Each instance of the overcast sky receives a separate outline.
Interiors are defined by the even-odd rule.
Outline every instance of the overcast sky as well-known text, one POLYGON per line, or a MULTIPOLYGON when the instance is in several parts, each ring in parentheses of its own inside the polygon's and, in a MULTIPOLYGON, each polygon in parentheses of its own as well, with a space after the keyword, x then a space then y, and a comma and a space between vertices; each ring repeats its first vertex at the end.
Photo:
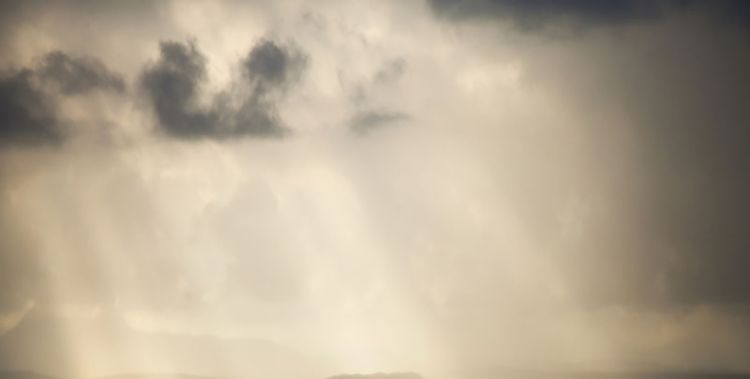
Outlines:
POLYGON ((501 367, 550 370, 692 370, 750 371, 750 236, 747 219, 750 212, 750 3, 739 1, 563 1, 541 0, 318 1, 286 0, 246 2, 4 2, 0 9, 0 369, 25 369, 69 377, 88 377, 127 372, 172 372, 265 379, 313 379, 344 372, 413 370, 437 378, 450 373, 501 367))

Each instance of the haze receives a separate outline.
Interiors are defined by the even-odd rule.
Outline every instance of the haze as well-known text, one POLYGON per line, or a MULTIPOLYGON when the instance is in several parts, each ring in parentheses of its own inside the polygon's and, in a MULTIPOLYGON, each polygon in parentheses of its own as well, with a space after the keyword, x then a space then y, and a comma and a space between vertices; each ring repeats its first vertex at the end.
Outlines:
POLYGON ((431 379, 457 379, 485 370, 743 372, 750 370, 750 236, 747 232, 750 185, 750 27, 750 5, 741 1, 531 1, 457 0, 403 1, 285 0, 242 2, 143 1, 5 2, 0 7, 0 370, 25 370, 68 378, 89 378, 126 373, 185 373, 215 377, 273 379, 318 379, 341 373, 416 371, 431 379))

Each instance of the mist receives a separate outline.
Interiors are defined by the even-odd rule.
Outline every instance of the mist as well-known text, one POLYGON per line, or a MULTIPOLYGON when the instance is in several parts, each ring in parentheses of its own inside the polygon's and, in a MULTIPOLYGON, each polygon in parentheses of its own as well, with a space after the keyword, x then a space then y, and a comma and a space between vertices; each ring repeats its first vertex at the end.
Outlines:
POLYGON ((750 85, 747 6, 741 1, 573 2, 531 1, 284 1, 261 2, 9 2, 0 7, 0 370, 33 372, 67 378, 90 378, 129 373, 189 374, 217 378, 323 378, 344 373, 417 372, 427 378, 452 379, 523 372, 747 372, 750 368, 749 238, 744 227, 750 183, 748 138, 750 85))

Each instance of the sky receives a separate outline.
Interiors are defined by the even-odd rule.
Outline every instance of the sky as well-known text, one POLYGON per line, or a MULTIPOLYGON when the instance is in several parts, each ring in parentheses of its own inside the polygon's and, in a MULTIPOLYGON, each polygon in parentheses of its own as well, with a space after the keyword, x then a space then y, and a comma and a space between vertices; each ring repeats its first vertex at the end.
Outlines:
POLYGON ((136 372, 187 373, 228 378, 313 379, 343 373, 414 370, 430 378, 456 379, 456 373, 499 368, 600 371, 750 371, 750 236, 746 228, 750 205, 750 5, 743 1, 427 0, 404 1, 284 0, 243 2, 149 1, 4 2, 0 7, 0 370, 29 370, 73 379, 136 372))

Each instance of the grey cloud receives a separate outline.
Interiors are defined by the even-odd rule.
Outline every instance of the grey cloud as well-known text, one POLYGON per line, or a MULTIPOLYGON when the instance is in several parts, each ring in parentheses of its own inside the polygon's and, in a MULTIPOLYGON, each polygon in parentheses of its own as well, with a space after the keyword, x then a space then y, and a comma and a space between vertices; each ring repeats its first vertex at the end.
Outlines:
POLYGON ((37 71, 42 80, 49 82, 57 86, 64 94, 71 95, 84 93, 96 89, 100 89, 121 92, 125 91, 125 84, 122 78, 117 74, 112 72, 98 60, 88 57, 72 57, 60 51, 54 51, 43 57, 37 71))
POLYGON ((548 22, 566 20, 580 24, 591 25, 628 22, 651 18, 661 15, 665 7, 673 2, 634 1, 630 0, 596 1, 578 0, 572 1, 536 0, 532 1, 516 0, 430 0, 430 6, 438 15, 457 20, 476 18, 509 20, 518 27, 535 29, 545 26, 548 22))
POLYGON ((353 132, 362 135, 368 134, 374 130, 382 127, 392 125, 409 119, 409 115, 405 113, 382 110, 370 110, 355 114, 350 121, 350 126, 353 132))
POLYGON ((245 129, 251 134, 275 136, 283 135, 287 132, 283 126, 276 111, 276 102, 285 95, 288 90, 299 81, 307 64, 307 58, 303 53, 293 46, 284 46, 269 40, 262 40, 252 49, 242 63, 245 85, 249 86, 250 90, 236 114, 234 121, 238 128, 245 129))
POLYGON ((94 90, 100 90, 120 92, 124 91, 125 84, 118 74, 112 72, 96 59, 85 57, 73 57, 59 51, 54 51, 41 58, 38 64, 33 67, 7 72, 0 78, 0 145, 18 145, 25 146, 60 142, 63 137, 62 125, 57 116, 57 104, 61 96, 78 95, 88 93, 94 90))
MULTIPOLYGON (((448 1, 434 0, 430 4, 437 13, 452 20, 505 20, 519 27, 544 27, 567 18, 583 25, 619 25, 655 16, 662 17, 647 28, 625 31, 603 42, 585 35, 574 41, 557 41, 530 54, 525 58, 527 80, 555 91, 569 109, 579 109, 607 120, 588 129, 597 155, 579 169, 586 174, 576 186, 582 202, 592 206, 587 218, 585 236, 572 242, 565 241, 558 263, 575 299, 591 307, 676 308, 706 304, 725 306, 750 304, 750 278, 743 268, 750 265, 750 238, 744 231, 750 208, 750 151, 748 147, 750 115, 745 99, 750 98, 750 56, 745 29, 733 22, 746 20, 748 2, 725 1, 709 2, 584 2, 448 1), (627 163, 609 148, 622 148, 627 143, 611 140, 613 135, 632 136, 636 151, 627 163), (624 120, 614 126, 607 123, 614 117, 624 120), (667 14, 670 7, 687 12, 667 14)), ((557 247, 555 200, 559 192, 550 189, 554 183, 532 183, 514 196, 528 227, 557 247)), ((548 162, 539 170, 555 166, 555 162, 548 162)))
POLYGON ((40 143, 50 143, 58 141, 61 136, 55 116, 54 100, 35 85, 32 71, 26 69, 0 78, 0 145, 28 145, 40 143))
POLYGON ((200 85, 206 75, 206 59, 197 49, 194 43, 181 43, 168 41, 160 43, 160 58, 158 62, 145 70, 142 78, 142 82, 150 97, 160 125, 164 128, 166 132, 178 137, 189 138, 217 133, 217 115, 212 111, 198 109, 197 100, 200 85))
POLYGON ((242 63, 245 75, 254 87, 256 96, 263 96, 275 90, 282 91, 286 90, 288 86, 295 83, 299 78, 306 65, 306 57, 295 49, 291 48, 287 48, 269 40, 263 40, 253 48, 246 58, 242 63))
POLYGON ((162 42, 160 46, 160 60, 143 71, 142 83, 150 98, 160 125, 169 135, 180 138, 226 138, 234 136, 280 137, 288 132, 276 112, 276 103, 290 85, 299 78, 305 65, 303 55, 295 50, 285 48, 271 41, 263 41, 253 48, 243 63, 243 80, 230 90, 217 94, 210 105, 201 106, 198 102, 206 76, 206 58, 197 48, 194 43, 162 42))
POLYGON ((499 20, 508 22, 521 30, 538 30, 564 22, 569 26, 580 27, 620 25, 630 23, 663 18, 668 13, 675 10, 693 9, 708 10, 725 19, 734 21, 747 26, 750 18, 750 6, 746 1, 736 0, 703 1, 681 0, 667 0, 655 1, 633 0, 592 1, 584 0, 565 1, 545 0, 429 0, 430 7, 438 16, 448 19, 461 21, 474 20, 499 20))
MULTIPOLYGON (((586 109, 593 114, 626 114, 629 122, 619 125, 598 125, 590 133, 601 146, 613 143, 604 137, 619 129, 632 136, 638 149, 632 172, 623 172, 612 154, 602 148, 600 157, 606 165, 590 169, 593 188, 606 188, 609 197, 601 203, 600 213, 591 219, 587 237, 569 247, 561 266, 575 285, 574 291, 583 301, 594 305, 661 306, 680 306, 702 304, 750 304, 750 278, 742 269, 750 264, 750 237, 743 232, 750 209, 750 157, 749 140, 750 111, 743 100, 750 97, 749 50, 744 36, 734 29, 707 22, 682 28, 679 34, 671 33, 677 26, 666 24, 645 34, 625 35, 616 46, 601 46, 591 41, 581 50, 574 46, 551 62, 546 55, 529 64, 529 73, 537 80, 559 89, 561 96, 568 97, 570 108, 586 109)), ((584 198, 597 190, 582 188, 584 198)))
MULTIPOLYGON (((34 67, 7 72, 0 76, 0 148, 28 147, 60 144, 66 136, 65 123, 58 118, 59 101, 65 96, 84 94, 97 89, 123 91, 124 87, 123 81, 99 62, 91 58, 73 57, 58 51, 46 55, 34 67)), ((24 230, 11 217, 0 217, 0 284, 4 290, 0 294, 0 312, 17 309, 27 301, 38 300, 44 296, 39 284, 44 272, 31 244, 24 236, 24 230)), ((10 183, 13 176, 1 171, 0 179, 0 215, 13 214, 10 183)))

